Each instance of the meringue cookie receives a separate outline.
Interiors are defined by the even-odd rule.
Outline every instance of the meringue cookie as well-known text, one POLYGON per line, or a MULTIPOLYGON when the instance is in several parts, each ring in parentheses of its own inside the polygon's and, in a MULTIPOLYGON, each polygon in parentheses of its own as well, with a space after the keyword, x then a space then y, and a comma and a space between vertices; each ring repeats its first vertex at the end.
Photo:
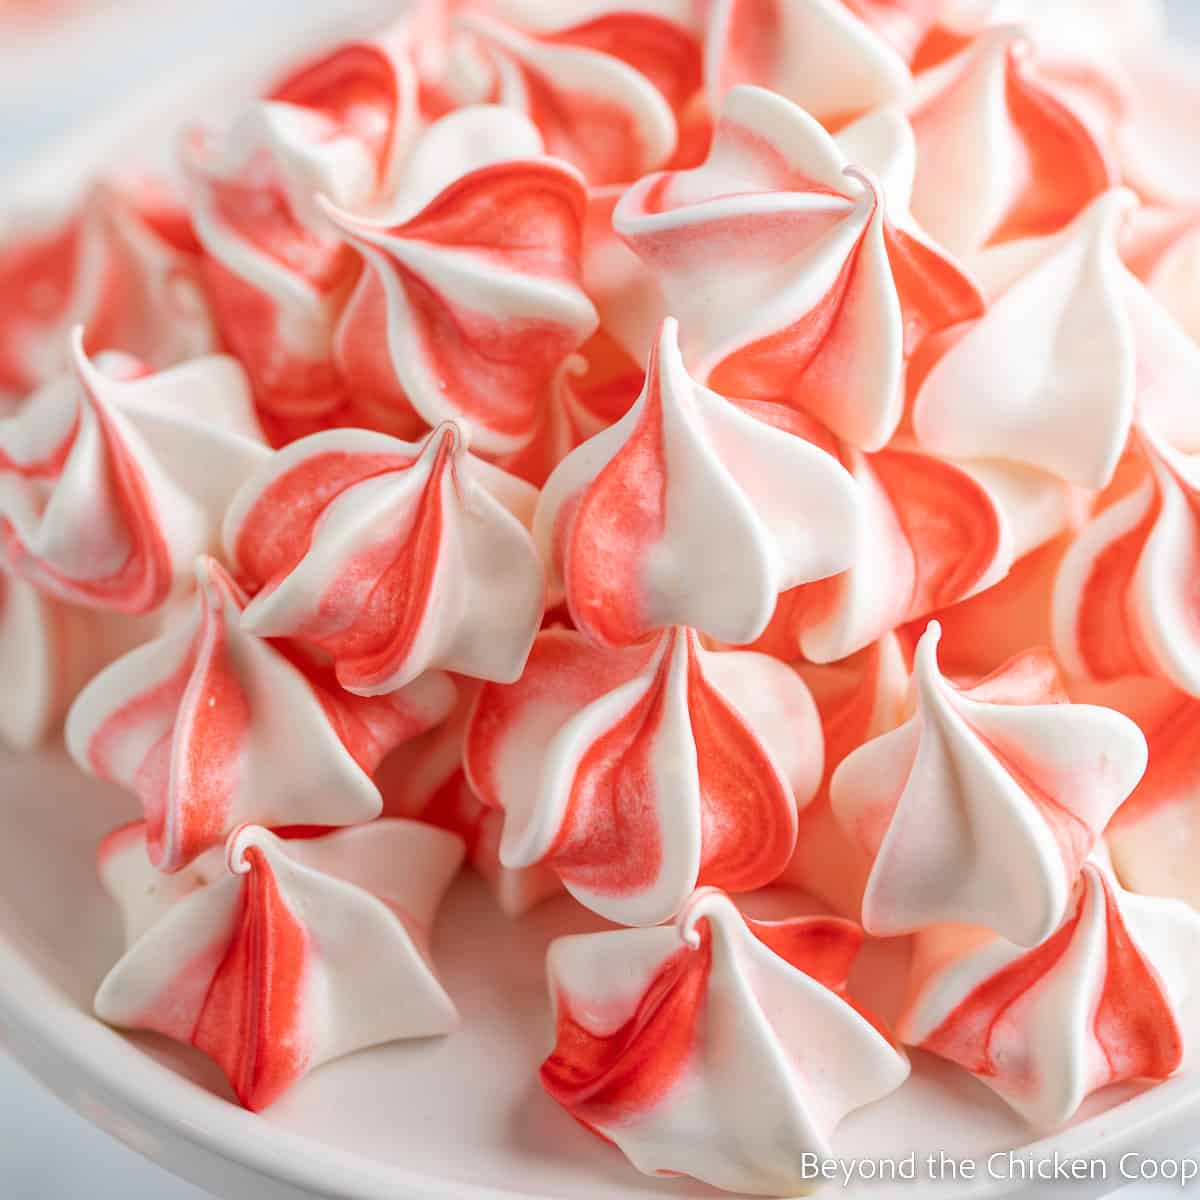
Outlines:
POLYGON ((329 219, 365 261, 365 270, 338 324, 333 347, 337 366, 359 404, 392 420, 415 416, 429 425, 455 418, 470 428, 473 445, 482 453, 511 454, 532 440, 543 394, 566 357, 596 329, 596 312, 580 285, 580 252, 586 197, 584 181, 571 167, 543 156, 541 135, 527 118, 501 108, 482 106, 450 114, 429 128, 413 149, 385 215, 368 219, 327 208, 329 219))
POLYGON ((689 378, 679 352, 677 323, 669 318, 660 331, 640 398, 624 419, 571 452, 547 482, 534 517, 534 534, 545 560, 552 564, 551 595, 563 592, 576 628, 602 645, 628 645, 667 625, 687 625, 729 644, 750 643, 764 631, 780 592, 846 570, 860 555, 861 511, 857 487, 836 459, 812 443, 760 420, 689 378), (725 548, 716 556, 706 550, 715 543, 725 548))
POLYGON ((710 156, 700 168, 644 177, 617 204, 613 225, 650 267, 681 326, 684 357, 699 381, 726 395, 782 402, 807 410, 843 439, 867 450, 878 450, 892 437, 902 416, 906 361, 928 334, 982 313, 982 300, 972 281, 906 218, 913 152, 912 133, 899 113, 874 114, 846 130, 836 143, 811 116, 782 97, 755 87, 738 87, 724 98, 710 156))
POLYGON ((246 111, 222 139, 194 131, 183 144, 183 161, 195 231, 206 252, 208 289, 224 340, 248 368, 258 401, 268 413, 285 417, 328 414, 346 403, 346 393, 331 360, 333 329, 358 270, 358 260, 320 210, 318 196, 346 210, 358 211, 390 194, 396 172, 416 128, 418 79, 411 59, 412 31, 405 18, 374 39, 346 43, 300 67, 246 111))
POLYGON ((235 490, 269 454, 253 412, 244 372, 233 358, 209 356, 152 375, 144 364, 125 355, 107 354, 94 364, 84 354, 82 330, 72 334, 72 373, 43 387, 9 418, 0 418, 0 559, 46 591, 76 604, 128 614, 144 613, 159 607, 189 577, 195 556, 213 547, 226 506, 235 490))
POLYGON ((465 429, 447 421, 417 445, 365 430, 336 430, 309 436, 276 453, 234 498, 225 522, 225 546, 234 570, 257 589, 243 615, 244 627, 264 637, 291 637, 331 656, 340 685, 359 695, 380 695, 404 687, 430 668, 506 682, 518 679, 544 611, 544 573, 528 529, 536 497, 536 489, 469 454, 465 429))
POLYGON ((1040 945, 1028 950, 979 929, 943 926, 918 936, 912 1000, 898 1027, 901 1040, 954 1062, 984 1082, 1037 1129, 1056 1129, 1072 1117, 1089 1093, 1123 1080, 1167 1078, 1179 1068, 1187 1048, 1180 1014, 1194 1001, 1200 940, 1200 918, 1181 903, 1125 893, 1098 863, 1084 865, 1063 924, 1040 945))
POLYGON ((1135 439, 1129 464, 1135 483, 1119 476, 1109 496, 1102 497, 1100 511, 1074 542, 1061 564, 1053 596, 1054 646, 1068 673, 1100 681, 1136 674, 1162 677, 1184 692, 1200 696, 1200 640, 1194 615, 1194 579, 1200 567, 1198 502, 1200 498, 1200 454, 1184 454, 1144 426, 1135 439))
POLYGON ((847 833, 874 859, 863 902, 863 925, 878 937, 909 933, 940 922, 980 924, 1021 945, 1036 946, 1061 923, 1081 867, 1113 813, 1132 791, 1146 769, 1146 740, 1133 722, 1113 710, 1068 702, 1051 655, 1034 648, 968 688, 957 687, 940 674, 936 657, 940 628, 933 622, 916 648, 913 675, 915 712, 904 725, 861 746, 842 761, 829 784, 832 808, 847 833))
POLYGON ((580 902, 600 915, 623 924, 650 925, 672 917, 699 881, 737 891, 754 890, 779 876, 794 848, 798 806, 809 802, 820 778, 822 761, 820 723, 808 691, 790 667, 749 652, 712 653, 701 648, 695 632, 676 628, 647 643, 620 649, 598 648, 573 631, 547 630, 539 635, 521 681, 508 687, 484 687, 467 733, 464 761, 469 784, 484 803, 505 812, 500 861, 511 869, 545 863, 580 902))
POLYGON ((130 647, 143 631, 139 622, 123 620, 61 602, 0 566, 0 741, 19 750, 33 750, 56 730, 66 709, 84 683, 103 666, 130 647))
POLYGON ((1200 343, 1200 201, 1186 206, 1155 208, 1146 207, 1137 212, 1126 228, 1121 248, 1125 261, 1155 297, 1195 342, 1200 343))
MULTIPOLYGON (((802 655, 813 662, 832 663, 859 651, 900 626, 987 589, 1007 574, 1018 548, 1018 531, 994 485, 1006 481, 1019 492, 1024 490, 1019 470, 984 473, 902 447, 869 455, 837 443, 810 424, 807 434, 838 457, 858 485, 865 515, 865 535, 853 566, 842 574, 784 592, 756 649, 788 659, 802 655)), ((780 421, 778 406, 761 406, 758 410, 766 420, 780 421)), ((804 437, 804 426, 792 422, 795 433, 804 437)), ((1042 530, 1050 537, 1057 529, 1042 530)))
POLYGON ((1200 720, 1200 700, 1180 692, 1160 680, 1130 677, 1102 685, 1074 684, 1075 690, 1120 710, 1136 722, 1146 735, 1150 753, 1147 771, 1127 802, 1117 811, 1104 836, 1116 875, 1125 886, 1138 893, 1182 900, 1194 908, 1200 908, 1200 880, 1195 869, 1197 848, 1200 844, 1200 762, 1195 753, 1195 731, 1200 720))
POLYGON ((216 349, 216 334, 201 284, 199 251, 186 215, 169 192, 154 179, 105 179, 90 188, 78 208, 59 221, 29 228, 20 223, 0 248, 0 400, 16 401, 69 367, 68 334, 77 325, 85 326, 89 354, 110 348, 126 351, 156 367, 168 366, 216 349))
POLYGON ((100 673, 81 693, 67 717, 67 746, 80 768, 136 792, 145 807, 147 846, 153 866, 168 873, 180 869, 242 824, 339 826, 372 820, 382 812, 381 796, 370 775, 389 750, 440 722, 454 706, 456 689, 448 677, 433 672, 385 699, 363 699, 346 694, 311 665, 242 629, 240 620, 247 598, 217 562, 206 558, 196 563, 197 592, 188 612, 168 624, 162 636, 131 652, 100 673))
MULTIPOLYGON (((434 914, 461 861, 461 843, 449 834, 415 822, 381 821, 315 838, 283 841, 260 827, 244 826, 232 833, 221 861, 206 862, 199 887, 181 880, 181 895, 135 939, 101 984, 95 999, 96 1014, 111 1025, 156 1031, 195 1047, 217 1061, 244 1107, 259 1112, 323 1062, 384 1041, 446 1033, 457 1025, 457 1013, 430 966, 427 945, 434 914)), ((141 911, 126 923, 135 935, 145 921, 144 894, 150 867, 120 838, 101 862, 102 881, 119 904, 135 903, 141 911)))
POLYGON ((961 51, 918 75, 910 112, 917 143, 917 167, 911 209, 924 228, 952 253, 967 255, 996 242, 1054 233, 1074 219, 1090 202, 1116 183, 1120 175, 1112 156, 1062 88, 1055 88, 1039 72, 1039 59, 1026 30, 1018 26, 998 26, 966 41, 961 51))
POLYGON ((481 686, 478 681, 458 681, 459 700, 451 716, 435 728, 397 748, 383 761, 374 777, 383 797, 384 815, 417 819, 457 834, 464 841, 467 861, 489 886, 502 912, 511 917, 519 916, 562 889, 557 876, 545 866, 512 870, 501 864, 498 851, 504 814, 483 805, 468 785, 462 768, 465 732, 481 686))
MULTIPOLYGON (((711 0, 705 49, 705 80, 710 103, 716 110, 729 89, 740 84, 762 85, 796 103, 825 125, 837 125, 871 110, 904 101, 912 90, 912 79, 903 54, 894 42, 910 53, 919 37, 904 25, 906 14, 896 10, 914 6, 868 0, 711 0)), ((917 20, 918 28, 927 24, 927 20, 917 20)))
POLYGON ((762 922, 745 919, 727 896, 711 888, 696 892, 673 926, 561 937, 549 948, 547 964, 558 1042, 540 1070, 543 1087, 575 1118, 614 1144, 645 1174, 683 1174, 741 1194, 790 1196, 811 1191, 812 1181, 801 1169, 803 1155, 830 1156, 830 1132, 846 1114, 896 1090, 908 1076, 909 1064, 872 1019, 846 998, 846 980, 862 940, 861 930, 847 921, 821 917, 762 922))
POLYGON ((840 662, 823 665, 798 662, 793 666, 811 692, 820 716, 825 750, 822 780, 812 802, 801 809, 795 854, 781 878, 824 902, 843 916, 860 921, 863 895, 871 869, 871 858, 845 831, 835 817, 830 801, 829 786, 834 771, 846 757, 864 743, 895 729, 904 719, 910 669, 898 637, 889 633, 873 644, 840 662))
POLYGON ((1136 415, 1166 435, 1200 450, 1200 425, 1192 414, 1191 382, 1200 370, 1200 351, 1119 259, 1118 232, 1135 202, 1128 192, 1114 191, 1099 198, 1059 235, 1010 244, 981 256, 976 265, 994 300, 987 314, 964 334, 926 374, 913 405, 913 426, 920 444, 939 454, 970 457, 983 455, 1021 462, 1087 488, 1103 488, 1111 479, 1136 415))
POLYGON ((458 103, 494 101, 528 115, 541 131, 548 153, 575 165, 593 185, 624 183, 666 164, 680 145, 680 127, 683 111, 701 87, 701 46, 695 32, 687 25, 634 4, 622 3, 585 16, 555 6, 554 29, 522 30, 484 11, 466 11, 456 22, 469 44, 458 51, 473 61, 457 82, 458 103), (570 24, 572 16, 586 17, 570 24))

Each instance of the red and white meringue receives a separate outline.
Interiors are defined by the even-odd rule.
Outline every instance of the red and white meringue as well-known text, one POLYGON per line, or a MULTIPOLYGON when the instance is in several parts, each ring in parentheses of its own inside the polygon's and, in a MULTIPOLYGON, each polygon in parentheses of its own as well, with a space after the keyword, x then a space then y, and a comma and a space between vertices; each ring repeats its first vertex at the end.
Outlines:
POLYGON ((358 271, 357 258, 319 209, 318 197, 355 212, 388 197, 417 123, 418 80, 411 58, 412 30, 406 17, 376 38, 343 44, 297 69, 251 107, 222 139, 196 131, 185 141, 183 154, 195 231, 206 252, 207 287, 224 341, 248 368, 259 404, 273 416, 310 417, 336 411, 347 399, 330 357, 334 325, 358 271))
POLYGON ((898 113, 871 114, 834 140, 803 109, 762 88, 738 87, 724 98, 710 156, 699 168, 644 177, 624 195, 614 213, 614 227, 642 257, 662 287, 669 310, 680 320, 684 358, 699 381, 728 396, 787 403, 810 412, 841 438, 864 449, 877 451, 893 436, 902 415, 906 361, 928 334, 983 313, 982 298, 964 272, 906 219, 913 155, 912 132, 898 113))
POLYGON ((1200 948, 1200 916, 1179 902, 1133 895, 1121 889, 1105 868, 1094 862, 1084 865, 1063 923, 1043 942, 1030 950, 977 928, 944 926, 922 933, 917 941, 911 1002, 897 1029, 902 1041, 957 1063, 991 1088, 1036 1128, 1055 1129, 1071 1118, 1087 1095, 1114 1082, 1164 1079, 1176 1072, 1189 1049, 1182 1016, 1195 999, 1200 948))
POLYGON ((413 427, 455 418, 470 428, 473 443, 481 453, 504 454, 518 451, 533 438, 546 392, 564 360, 596 329, 596 311, 580 285, 581 242, 586 205, 585 181, 570 166, 545 156, 538 129, 524 116, 492 105, 455 112, 433 125, 416 144, 383 215, 367 218, 326 207, 326 215, 365 261, 363 275, 338 324, 333 350, 342 377, 358 404, 383 424, 413 427))
POLYGON ((1111 479, 1136 417, 1151 423, 1165 435, 1200 448, 1200 431, 1190 398, 1193 380, 1200 371, 1200 350, 1119 259, 1119 232, 1135 201, 1129 193, 1115 190, 1100 197, 1059 235, 1015 243, 982 255, 976 265, 993 299, 988 313, 954 343, 925 376, 914 403, 913 424, 918 441, 934 452, 951 456, 1003 458, 1023 463, 1087 488, 1103 488, 1111 479))
POLYGON ((199 250, 186 213, 157 181, 146 179, 113 179, 94 184, 76 210, 52 225, 31 227, 15 220, 0 245, 0 403, 18 400, 69 366, 68 335, 77 324, 85 326, 88 353, 115 348, 132 354, 156 367, 164 367, 216 349, 216 335, 202 288, 199 250))
POLYGON ((804 1155, 830 1156, 830 1133, 846 1114, 893 1092, 907 1077, 910 1065, 874 1020, 847 998, 846 980, 862 941, 861 929, 847 921, 818 917, 762 922, 744 918, 727 896, 713 889, 701 889, 671 926, 567 936, 551 944, 547 964, 556 1022, 556 1046, 541 1067, 542 1086, 575 1118, 614 1144, 645 1174, 684 1174, 740 1194, 792 1196, 812 1189, 801 1167, 804 1155))
POLYGON ((1146 207, 1136 213, 1126 228, 1121 248, 1124 259, 1153 295, 1195 341, 1200 344, 1200 199, 1190 204, 1170 207, 1146 207))
POLYGON ((126 650, 141 631, 137 622, 129 622, 61 602, 0 565, 0 742, 19 750, 31 750, 51 736, 77 692, 97 670, 126 650))
POLYGON ((1061 923, 1080 870, 1110 818, 1143 776, 1147 759, 1146 739, 1132 721, 1109 708, 1069 703, 1050 653, 1033 648, 971 687, 958 687, 941 675, 936 659, 940 628, 933 621, 916 648, 913 672, 913 716, 898 728, 864 744, 844 759, 830 782, 831 804, 845 831, 874 859, 863 901, 863 925, 878 936, 905 934, 942 922, 982 925, 1023 946, 1037 945, 1061 923))
POLYGON ((381 764, 374 778, 383 796, 384 815, 417 819, 457 834, 464 842, 467 861, 490 887, 501 910, 511 917, 519 916, 562 889, 557 876, 544 865, 512 870, 502 865, 498 853, 504 814, 483 805, 467 783, 463 767, 464 742, 467 725, 481 686, 478 681, 458 680, 459 701, 451 715, 435 728, 395 749, 381 764))
POLYGON ((254 415, 244 372, 233 358, 211 355, 154 374, 142 363, 125 355, 107 354, 94 364, 84 353, 82 330, 72 334, 72 372, 42 388, 10 417, 0 420, 0 560, 45 590, 72 603, 131 615, 157 609, 190 575, 194 558, 216 546, 225 509, 237 487, 270 455, 254 415))
POLYGON ((101 846, 101 881, 120 905, 136 909, 126 923, 135 938, 101 984, 94 1001, 97 1016, 115 1026, 156 1031, 197 1048, 218 1062, 244 1107, 257 1111, 268 1106, 313 1069, 330 1060, 380 1042, 448 1033, 458 1023, 455 1007, 437 979, 428 956, 429 936, 436 910, 462 859, 459 839, 417 822, 385 820, 312 838, 283 840, 256 826, 242 826, 188 878, 157 900, 175 900, 143 930, 155 904, 145 894, 155 877, 134 830, 101 846))
POLYGON ((808 691, 793 670, 774 659, 748 652, 713 653, 702 648, 694 631, 674 627, 651 641, 616 650, 597 647, 576 632, 554 629, 540 633, 519 683, 484 687, 468 730, 464 757, 468 781, 483 802, 505 813, 499 859, 508 868, 548 865, 582 904, 612 921, 649 926, 671 917, 699 883, 736 891, 752 890, 773 881, 787 865, 795 843, 798 806, 809 802, 822 773, 820 721, 808 691))
POLYGON ((1091 523, 1080 533, 1062 561, 1054 591, 1053 626, 1056 650, 1068 673, 1103 682, 1131 675, 1148 675, 1165 679, 1184 692, 1200 696, 1200 636, 1195 613, 1194 578, 1200 567, 1200 454, 1179 451, 1146 428, 1139 431, 1127 466, 1091 523))
MULTIPOLYGON (((833 663, 859 651, 903 625, 987 589, 1005 576, 1016 555, 1059 531, 1055 512, 1043 512, 1043 485, 1030 472, 984 464, 955 464, 903 446, 869 455, 837 442, 810 425, 806 434, 838 456, 858 486, 865 517, 863 537, 854 564, 844 573, 784 592, 757 648, 790 660, 801 655, 813 662, 833 663)), ((778 406, 761 406, 758 411, 768 420, 780 420, 778 406)), ((798 435, 804 436, 804 425, 791 422, 798 435)))
POLYGON ((847 659, 824 665, 797 662, 794 667, 811 692, 820 716, 824 743, 824 769, 820 785, 812 801, 800 810, 796 850, 781 879, 820 899, 842 915, 858 921, 861 917, 862 901, 872 862, 868 854, 841 826, 830 803, 829 780, 842 761, 864 743, 895 729, 904 719, 910 672, 899 638, 890 633, 847 659))
POLYGON ((859 490, 837 459, 809 441, 762 421, 689 377, 679 352, 677 322, 667 319, 652 353, 642 394, 625 418, 572 452, 548 480, 535 513, 534 532, 545 559, 552 564, 551 595, 563 592, 575 627, 602 645, 628 645, 667 625, 687 625, 729 644, 750 643, 764 631, 780 592, 846 570, 861 554, 859 490))
POLYGON ((244 630, 240 622, 247 598, 217 562, 202 558, 197 565, 197 591, 189 611, 168 623, 163 635, 121 658, 99 674, 80 694, 67 719, 67 747, 84 770, 135 791, 145 808, 147 849, 158 870, 174 872, 211 847, 222 844, 234 828, 247 822, 271 826, 349 826, 374 819, 382 810, 381 794, 370 776, 393 747, 439 723, 455 705, 455 688, 448 677, 432 672, 387 698, 365 699, 346 693, 312 663, 244 630))
POLYGON ((447 87, 455 103, 497 102, 527 115, 541 131, 548 153, 575 165, 593 185, 625 183, 662 166, 689 146, 696 114, 693 103, 701 88, 701 47, 690 2, 662 5, 607 0, 589 6, 557 4, 540 10, 541 19, 523 28, 502 18, 507 5, 468 5, 455 23, 462 36, 452 51, 447 87))
MULTIPOLYGON (((925 229, 951 252, 966 256, 991 243, 1055 233, 1069 223, 1092 201, 1118 181, 1119 174, 1113 154, 1073 90, 1063 86, 1043 67, 1029 31, 1020 26, 998 25, 985 28, 978 36, 960 39, 958 51, 919 74, 910 110, 918 151, 912 210, 925 229)), ((1088 74, 1089 89, 1114 106, 1120 102, 1105 94, 1104 80, 1088 74)))
POLYGON ((245 628, 263 637, 291 637, 330 656, 341 686, 361 696, 381 695, 403 687, 431 668, 510 683, 519 677, 544 611, 545 575, 528 528, 537 496, 534 487, 469 454, 465 429, 447 421, 417 445, 365 430, 336 430, 309 436, 279 451, 239 492, 226 515, 225 544, 236 574, 255 591, 242 616, 245 628))
POLYGON ((711 106, 716 111, 728 89, 744 83, 767 87, 801 106, 820 122, 833 127, 871 110, 906 101, 913 84, 906 60, 932 20, 933 5, 924 0, 728 0, 711 0, 705 50, 705 81, 711 106))

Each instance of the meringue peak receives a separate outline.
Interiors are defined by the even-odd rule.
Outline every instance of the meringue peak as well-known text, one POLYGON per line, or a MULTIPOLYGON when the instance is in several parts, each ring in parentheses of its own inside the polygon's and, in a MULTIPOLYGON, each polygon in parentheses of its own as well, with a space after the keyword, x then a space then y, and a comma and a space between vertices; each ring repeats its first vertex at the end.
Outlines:
POLYGON ((668 317, 653 348, 642 394, 625 417, 569 454, 547 481, 534 521, 535 536, 553 570, 551 589, 562 588, 577 628, 605 645, 629 644, 667 625, 688 625, 729 644, 746 644, 762 634, 780 591, 845 570, 858 552, 861 520, 856 486, 840 464, 816 445, 766 423, 691 379, 680 355, 677 323, 668 317), (716 536, 730 549, 718 557, 703 552, 716 536))
POLYGON ((1036 945, 1059 925, 1079 871, 1114 811, 1132 791, 1146 768, 1146 739, 1128 718, 1106 708, 1068 703, 1048 652, 1032 650, 971 687, 958 688, 940 675, 936 651, 941 629, 932 621, 917 647, 913 668, 914 714, 904 725, 863 745, 844 759, 830 782, 830 799, 844 830, 875 858, 863 902, 864 926, 882 937, 906 933, 940 922, 984 925, 1022 945, 1036 945))

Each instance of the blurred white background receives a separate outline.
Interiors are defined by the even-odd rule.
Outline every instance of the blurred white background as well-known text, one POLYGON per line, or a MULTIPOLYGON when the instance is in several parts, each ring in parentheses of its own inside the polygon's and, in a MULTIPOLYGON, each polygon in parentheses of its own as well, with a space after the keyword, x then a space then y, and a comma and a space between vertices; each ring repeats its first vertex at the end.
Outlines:
MULTIPOLYGON (((71 0, 63 0, 64 13, 54 34, 0 28, 0 167, 7 175, 23 159, 67 131, 84 115, 95 113, 188 55, 210 54, 219 61, 220 39, 234 29, 246 33, 265 30, 301 11, 339 0, 208 0, 190 4, 175 0, 111 0, 72 10, 71 0)), ((169 1176, 80 1119, 0 1053, 0 1200, 204 1200, 204 1193, 169 1176)), ((1200 42, 1200 0, 1169 0, 1175 34, 1200 42)), ((1181 1190, 1140 1187, 1121 1192, 1122 1200, 1152 1200, 1181 1190)))

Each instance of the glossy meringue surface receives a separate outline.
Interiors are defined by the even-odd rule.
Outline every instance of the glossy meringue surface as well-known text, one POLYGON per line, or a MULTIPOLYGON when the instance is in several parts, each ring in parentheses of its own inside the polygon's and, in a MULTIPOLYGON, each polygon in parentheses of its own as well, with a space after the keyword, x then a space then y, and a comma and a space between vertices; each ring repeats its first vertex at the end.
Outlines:
POLYGON ((383 27, 294 63, 227 123, 197 110, 179 140, 181 188, 109 173, 59 218, 8 228, 0 252, 0 737, 22 748, 53 737, 62 718, 77 763, 140 802, 145 820, 105 841, 100 873, 124 909, 129 944, 96 998, 105 1020, 160 1031, 213 1057, 247 1108, 273 1106, 310 1070, 357 1047, 449 1030, 454 1008, 427 961, 432 910, 463 859, 509 919, 595 930, 549 956, 559 1044, 542 1071, 550 1097, 648 1173, 681 1173, 746 1194, 797 1194, 797 1157, 834 1153, 837 1119, 903 1085, 897 1035, 945 1059, 936 1087, 976 1074, 1037 1129, 1056 1129, 1109 1082, 1141 1087, 1185 1069, 1196 792, 1188 755, 1197 691, 1191 587, 1196 452, 1195 216, 1186 178, 1130 150, 1150 92, 1124 56, 1155 53, 1148 13, 1013 3, 421 0, 383 27), (859 947, 892 949, 890 988, 904 985, 913 942, 913 1000, 896 1033, 852 1004, 846 976, 859 947), (801 897, 775 929, 739 913, 786 882, 856 923, 817 917, 801 897), (741 1104, 751 1066, 775 1100, 741 1104))

